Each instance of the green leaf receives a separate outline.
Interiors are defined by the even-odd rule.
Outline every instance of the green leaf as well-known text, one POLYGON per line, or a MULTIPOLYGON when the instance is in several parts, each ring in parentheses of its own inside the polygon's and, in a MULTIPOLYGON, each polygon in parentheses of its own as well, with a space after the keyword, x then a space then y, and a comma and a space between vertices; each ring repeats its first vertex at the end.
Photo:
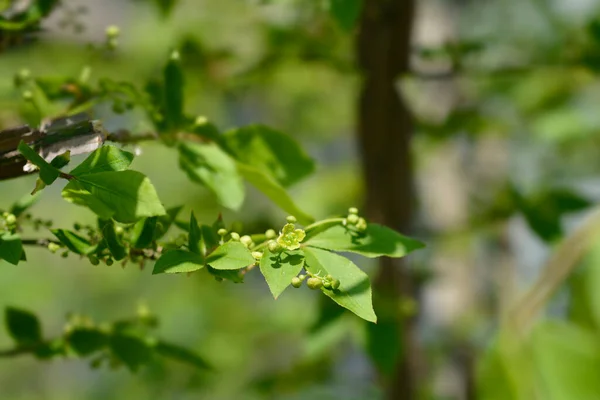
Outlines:
POLYGON ((285 187, 293 184, 311 174, 315 170, 314 162, 291 137, 268 127, 260 125, 252 125, 233 130, 225 133, 224 140, 227 148, 241 163, 249 165, 272 177, 280 184, 285 187))
POLYGON ((204 267, 204 256, 184 250, 172 250, 164 253, 156 262, 153 270, 153 274, 166 273, 183 273, 196 271, 204 267))
POLYGON ((156 234, 157 230, 158 217, 149 217, 140 220, 135 224, 131 232, 130 239, 133 248, 142 249, 150 247, 155 239, 156 234))
POLYGON ((71 152, 72 151, 68 150, 63 153, 58 155, 51 160, 50 165, 58 169, 62 168, 67 165, 70 161, 70 154, 71 152))
POLYGON ((32 195, 28 194, 22 197, 15 203, 11 206, 10 213, 18 217, 37 202, 40 199, 41 193, 37 193, 32 195))
POLYGON ((136 171, 126 170, 128 171, 114 171, 97 173, 81 176, 69 182, 62 192, 63 197, 72 203, 88 207, 101 218, 113 218, 117 221, 125 223, 136 222, 139 218, 165 215, 166 212, 159 199, 154 187, 146 176, 136 171))
POLYGON ((23 141, 21 141, 18 146, 18 150, 26 159, 39 168, 39 175, 41 180, 47 185, 51 184, 60 176, 60 171, 56 168, 51 165, 47 162, 35 151, 31 148, 23 141))
POLYGON ((212 252, 219 244, 220 238, 216 230, 211 227, 207 225, 202 225, 201 227, 203 247, 205 252, 212 252))
POLYGON ((74 232, 68 230, 62 229, 54 229, 50 231, 57 237, 60 242, 73 252, 77 254, 86 255, 91 254, 96 248, 96 246, 92 245, 88 240, 74 232))
POLYGON ((175 220, 180 211, 183 209, 183 206, 177 206, 167 210, 166 214, 158 217, 157 229, 156 234, 155 240, 159 239, 165 235, 175 220))
POLYGON ((114 259, 118 261, 124 259, 128 254, 127 250, 121 241, 116 232, 115 225, 113 220, 102 220, 100 226, 101 224, 101 230, 107 247, 114 258, 114 259))
POLYGON ((165 357, 173 359, 190 365, 203 370, 212 370, 212 368, 203 358, 199 356, 195 353, 183 347, 162 341, 159 341, 154 348, 157 353, 165 357))
POLYGON ((360 15, 363 3, 363 0, 329 0, 329 11, 331 15, 341 28, 347 31, 352 31, 355 26, 360 15))
POLYGON ((535 328, 532 338, 533 350, 536 366, 540 379, 541 387, 540 398, 551 400, 574 399, 592 399, 597 398, 600 391, 600 382, 596 377, 596 373, 600 368, 600 345, 595 332, 582 329, 573 324, 569 324, 565 322, 554 321, 540 324, 535 328))
POLYGON ((240 274, 241 270, 219 270, 215 269, 208 265, 207 264, 207 269, 210 274, 216 277, 221 279, 228 280, 234 283, 244 283, 244 274, 240 274))
POLYGON ((279 296, 291 283, 292 278, 298 275, 304 266, 304 256, 302 250, 284 251, 277 253, 271 253, 267 248, 263 253, 260 263, 260 270, 264 277, 274 298, 277 299, 279 296))
POLYGON ((168 130, 175 130, 179 128, 183 122, 184 100, 184 95, 183 91, 184 85, 184 75, 182 70, 178 52, 174 51, 166 65, 164 71, 164 100, 163 107, 165 120, 168 130))
POLYGON ((71 175, 80 176, 102 172, 117 171, 122 171, 127 169, 133 160, 134 156, 132 153, 124 151, 114 146, 106 145, 99 148, 92 153, 80 164, 70 172, 71 175))
POLYGON ((152 348, 140 338, 135 336, 123 334, 115 334, 110 337, 109 345, 114 356, 126 365, 132 372, 136 372, 141 366, 148 363, 152 358, 152 348))
POLYGON ((277 205, 285 211, 295 216, 300 223, 305 224, 309 224, 315 220, 312 217, 303 211, 295 204, 293 200, 283 187, 272 178, 260 170, 249 165, 238 163, 238 170, 242 176, 277 205))
POLYGON ((72 349, 80 356, 84 357, 103 349, 109 344, 109 338, 105 333, 97 329, 89 328, 79 327, 72 330, 66 337, 67 342, 72 349))
POLYGON ((339 289, 333 290, 322 288, 322 292, 342 307, 346 308, 365 320, 372 322, 376 322, 377 318, 373 309, 371 287, 368 276, 351 261, 346 258, 322 249, 312 248, 304 248, 305 262, 305 268, 313 274, 323 277, 327 275, 331 275, 340 281, 339 289))
POLYGON ((230 241, 218 247, 217 249, 207 256, 206 263, 215 269, 220 270, 237 270, 248 266, 254 264, 255 260, 250 251, 240 242, 230 241))
POLYGON ((200 248, 200 242, 202 238, 202 233, 194 214, 192 210, 190 219, 189 228, 188 243, 188 247, 191 252, 198 254, 203 255, 203 253, 200 248))
POLYGON ((41 325, 36 315, 31 312, 11 307, 7 307, 5 310, 5 324, 9 334, 18 344, 30 344, 42 341, 41 325))
POLYGON ((179 145, 179 162, 181 169, 185 171, 189 178, 193 181, 203 184, 215 194, 222 205, 233 210, 237 210, 242 205, 245 195, 245 190, 243 181, 238 171, 234 160, 214 143, 202 144, 197 144, 188 142, 184 142, 179 145))
POLYGON ((369 223, 366 231, 362 232, 358 232, 342 225, 337 225, 329 228, 312 236, 307 232, 309 239, 305 241, 306 245, 334 251, 359 253, 364 256, 373 258, 383 256, 393 257, 397 258, 402 257, 415 250, 424 247, 424 244, 416 240, 406 237, 391 229, 381 225, 369 223))
POLYGON ((20 260, 21 260, 24 253, 22 244, 20 236, 17 234, 5 233, 0 236, 0 260, 4 260, 10 263, 10 264, 17 265, 20 260))

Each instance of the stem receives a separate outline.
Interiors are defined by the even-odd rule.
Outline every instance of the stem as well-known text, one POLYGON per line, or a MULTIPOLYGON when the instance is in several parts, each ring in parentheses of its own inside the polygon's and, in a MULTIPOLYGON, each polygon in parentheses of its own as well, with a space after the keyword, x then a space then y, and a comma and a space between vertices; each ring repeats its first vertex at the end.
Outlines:
POLYGON ((22 246, 23 245, 32 246, 36 246, 47 247, 49 243, 54 243, 60 245, 60 242, 58 241, 53 240, 49 239, 21 239, 22 246))
POLYGON ((341 224, 344 222, 345 218, 341 218, 337 217, 339 218, 332 218, 321 220, 309 225, 306 227, 304 229, 307 234, 311 231, 319 227, 321 227, 325 225, 334 225, 339 223, 341 224))

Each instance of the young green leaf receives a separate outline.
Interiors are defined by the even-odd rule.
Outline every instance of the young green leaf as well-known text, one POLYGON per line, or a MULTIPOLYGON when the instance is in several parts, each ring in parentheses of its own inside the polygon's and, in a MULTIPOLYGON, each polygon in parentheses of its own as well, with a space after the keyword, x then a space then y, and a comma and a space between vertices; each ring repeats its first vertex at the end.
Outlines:
POLYGON ((215 269, 220 270, 235 270, 243 268, 253 264, 255 261, 250 251, 240 242, 230 241, 218 247, 217 249, 207 256, 206 263, 215 269))
POLYGON ((31 148, 23 141, 21 141, 18 146, 18 150, 26 159, 39 168, 39 175, 44 184, 49 185, 53 183, 60 175, 60 171, 47 162, 35 151, 31 148))
POLYGON ((81 176, 100 172, 117 171, 122 171, 127 169, 130 165, 134 157, 132 153, 120 149, 114 146, 109 145, 105 145, 92 152, 85 160, 71 171, 70 174, 74 176, 81 176))
POLYGON ((146 176, 136 171, 126 170, 128 171, 118 171, 102 172, 81 176, 69 182, 62 192, 63 197, 70 202, 88 207, 101 218, 114 218, 117 222, 129 223, 136 222, 139 218, 165 215, 166 212, 159 199, 154 187, 146 176))
POLYGON ((107 247, 114 258, 114 259, 118 261, 123 259, 128 255, 127 250, 118 236, 115 227, 114 220, 105 220, 101 222, 101 230, 107 247))
POLYGON ((9 212, 18 217, 31 207, 40 199, 41 193, 37 193, 32 195, 28 194, 20 198, 17 202, 12 205, 9 212))
POLYGON ((234 283, 244 283, 244 274, 240 274, 240 270, 220 270, 212 268, 210 265, 207 265, 207 271, 212 275, 216 277, 221 279, 228 280, 234 283))
POLYGON ((171 226, 174 222, 176 218, 179 213, 183 208, 183 206, 179 206, 171 208, 166 210, 166 214, 158 217, 156 235, 155 239, 159 239, 165 235, 168 231, 171 226))
POLYGON ((5 260, 11 264, 16 265, 22 260, 24 253, 22 244, 19 234, 5 233, 0 235, 0 260, 5 260))
POLYGON ((70 156, 71 152, 72 151, 68 150, 63 153, 58 155, 51 160, 50 165, 58 169, 62 168, 67 165, 70 161, 70 156))
POLYGON ((245 190, 243 181, 236 167, 234 160, 226 153, 213 143, 203 144, 199 144, 187 142, 182 142, 179 146, 179 163, 181 168, 188 176, 192 181, 201 183, 213 192, 217 197, 222 205, 233 210, 237 210, 242 205, 245 195, 245 190))
POLYGON ((153 274, 166 273, 183 273, 196 271, 204 267, 204 258, 202 255, 183 250, 171 250, 162 254, 155 264, 153 271, 153 274))
POLYGON ((159 217, 148 217, 138 221, 134 226, 131 232, 130 239, 133 248, 142 249, 150 247, 154 240, 157 232, 157 225, 159 217))
POLYGON ((176 360, 181 362, 186 363, 199 369, 206 370, 212 370, 212 367, 202 358, 193 352, 183 347, 162 341, 160 341, 155 345, 154 349, 157 353, 165 357, 176 360))
POLYGON ((183 91, 184 83, 184 76, 178 52, 174 51, 171 55, 164 69, 164 100, 163 105, 165 121, 169 130, 174 130, 181 127, 183 121, 184 103, 184 95, 183 91))
POLYGON ((145 341, 138 337, 127 334, 113 334, 109 340, 109 345, 114 356, 126 365, 132 372, 136 372, 141 366, 148 363, 152 357, 152 349, 145 341))
POLYGON ((233 130, 225 133, 224 140, 227 149, 242 163, 252 166, 267 175, 272 177, 280 184, 285 187, 289 186, 311 174, 315 167, 313 161, 291 137, 273 129, 262 125, 252 125, 233 130))
POLYGON ((68 230, 62 229, 54 229, 50 231, 58 238, 58 240, 70 250, 77 254, 86 255, 91 254, 96 248, 96 246, 92 245, 88 240, 79 235, 74 232, 68 230))
POLYGON ((109 337, 103 332, 97 329, 91 328, 79 327, 74 329, 66 336, 66 340, 71 349, 72 349, 80 356, 84 357, 96 352, 104 349, 109 344, 109 337))
POLYGON ((365 232, 359 232, 340 225, 336 225, 316 234, 312 236, 307 232, 309 239, 304 243, 308 246, 316 247, 334 251, 345 252, 352 252, 360 254, 364 256, 373 258, 382 256, 395 257, 402 257, 415 250, 424 247, 424 244, 418 241, 402 235, 391 229, 381 225, 369 223, 365 232))
POLYGON ((365 320, 372 322, 376 322, 377 318, 373 309, 371 286, 368 276, 350 260, 346 258, 322 249, 312 248, 304 248, 305 262, 305 268, 311 273, 323 277, 330 275, 341 282, 339 288, 334 290, 322 288, 322 292, 342 307, 346 308, 365 320))
POLYGON ((7 307, 5 310, 5 324, 9 334, 18 344, 29 344, 38 342, 42 340, 41 325, 36 315, 31 312, 11 307, 7 307))
POLYGON ((192 210, 190 219, 189 228, 188 243, 188 247, 191 252, 202 255, 203 253, 200 248, 200 242, 202 238, 202 233, 194 214, 192 210))
POLYGON ((291 284, 292 278, 298 275, 304 266, 304 256, 302 250, 283 251, 278 253, 271 253, 267 248, 263 253, 263 255, 260 260, 260 270, 264 277, 274 298, 277 299, 282 292, 291 284))
POLYGON ((315 220, 312 217, 303 211, 296 205, 291 197, 281 185, 268 175, 256 168, 246 164, 238 163, 238 170, 244 178, 285 211, 295 216, 300 223, 305 224, 309 224, 315 220))

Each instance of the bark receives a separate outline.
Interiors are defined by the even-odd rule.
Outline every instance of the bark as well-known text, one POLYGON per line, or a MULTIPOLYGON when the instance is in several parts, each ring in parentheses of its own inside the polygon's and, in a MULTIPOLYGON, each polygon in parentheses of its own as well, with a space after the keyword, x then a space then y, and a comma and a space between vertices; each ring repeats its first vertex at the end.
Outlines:
MULTIPOLYGON (((411 225, 413 190, 413 178, 410 148, 410 140, 412 128, 410 114, 396 86, 398 79, 409 71, 412 23, 414 18, 415 0, 365 0, 357 40, 357 53, 363 81, 359 104, 358 137, 362 153, 362 158, 367 197, 366 209, 370 220, 387 225, 403 233, 409 233, 411 225)), ((398 338, 400 351, 391 374, 382 377, 388 399, 412 399, 416 397, 418 364, 415 337, 415 317, 404 319, 397 305, 403 299, 414 298, 413 282, 404 262, 383 258, 380 263, 379 273, 374 283, 376 306, 396 305, 391 314, 389 309, 381 313, 386 318, 391 318, 399 327, 401 333, 398 338)))

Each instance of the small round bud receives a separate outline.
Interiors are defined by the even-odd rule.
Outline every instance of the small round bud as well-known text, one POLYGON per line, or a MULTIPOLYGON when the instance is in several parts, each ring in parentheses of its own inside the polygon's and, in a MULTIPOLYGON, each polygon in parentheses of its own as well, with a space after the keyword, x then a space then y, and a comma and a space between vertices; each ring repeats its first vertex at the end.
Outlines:
POLYGON ((348 209, 348 213, 350 214, 357 215, 358 213, 358 209, 356 207, 352 207, 348 209))
POLYGON ((116 234, 120 235, 124 233, 124 228, 120 226, 116 226, 115 229, 116 234))
POLYGON ((329 274, 325 276, 325 279, 329 281, 332 281, 334 279, 332 275, 329 274))
POLYGON ((266 239, 273 239, 278 236, 274 229, 270 229, 265 232, 266 239))
POLYGON ((74 229, 77 231, 81 230, 82 226, 78 223, 75 223, 74 225, 74 229))
POLYGON ((106 265, 109 266, 113 265, 114 261, 112 258, 107 258, 105 261, 106 265))
POLYGON ((295 288, 297 288, 301 287, 302 283, 302 280, 298 277, 293 277, 291 281, 291 285, 295 288))
POLYGON ((316 277, 312 277, 307 280, 307 286, 311 289, 315 290, 321 288, 323 285, 323 283, 321 279, 316 277))
POLYGON ((203 116, 198 116, 195 120, 195 124, 196 126, 200 126, 204 125, 208 123, 208 121, 207 117, 203 116))
POLYGON ((89 260, 92 265, 99 265, 99 260, 96 256, 92 255, 88 257, 89 260))
POLYGON ((260 260, 262 258, 263 254, 263 253, 258 251, 254 251, 253 253, 252 251, 252 255, 255 260, 260 260))
POLYGON ((8 214, 5 218, 5 220, 8 225, 12 225, 16 223, 17 219, 15 215, 13 214, 8 214))
POLYGON ((240 242, 246 246, 247 247, 249 247, 252 243, 252 239, 249 235, 245 235, 240 238, 240 242))
POLYGON ((61 257, 66 258, 69 256, 69 252, 67 251, 66 251, 62 253, 61 256, 61 257))
POLYGON ((105 32, 107 37, 112 39, 118 37, 120 34, 120 29, 118 26, 112 25, 107 27, 105 32))
POLYGON ((273 253, 279 251, 280 247, 278 243, 275 241, 271 241, 268 243, 268 247, 269 251, 273 253))
POLYGON ((222 228, 220 228, 217 232, 219 236, 224 236, 228 233, 226 229, 222 228))
POLYGON ((338 289, 340 285, 340 281, 338 279, 334 279, 331 283, 331 288, 334 290, 338 289))
POLYGON ((56 253, 61 247, 56 243, 53 242, 49 243, 47 247, 50 252, 52 253, 56 253))
POLYGON ((240 241, 240 235, 236 232, 231 232, 230 235, 232 240, 236 241, 240 241))
POLYGON ((223 278, 218 276, 216 276, 214 277, 217 282, 222 282, 223 280, 223 278))
POLYGON ((330 281, 324 281, 323 283, 323 287, 326 289, 331 289, 332 285, 330 281))
POLYGON ((304 274, 302 274, 297 277, 302 281, 304 281, 306 279, 306 275, 304 274))
POLYGON ((355 214, 349 214, 347 218, 347 222, 350 224, 355 225, 357 224, 360 218, 355 214))
POLYGON ((33 93, 29 90, 27 90, 22 93, 22 95, 23 99, 27 101, 31 101, 33 98, 33 93))
POLYGON ((365 219, 361 217, 355 225, 357 230, 361 231, 365 231, 367 228, 367 224, 365 219))
POLYGON ((171 53, 170 58, 173 61, 179 61, 180 59, 180 55, 179 51, 176 50, 171 53))
POLYGON ((293 223, 297 222, 297 220, 295 216, 290 216, 292 215, 288 216, 287 215, 286 219, 288 223, 293 223))

